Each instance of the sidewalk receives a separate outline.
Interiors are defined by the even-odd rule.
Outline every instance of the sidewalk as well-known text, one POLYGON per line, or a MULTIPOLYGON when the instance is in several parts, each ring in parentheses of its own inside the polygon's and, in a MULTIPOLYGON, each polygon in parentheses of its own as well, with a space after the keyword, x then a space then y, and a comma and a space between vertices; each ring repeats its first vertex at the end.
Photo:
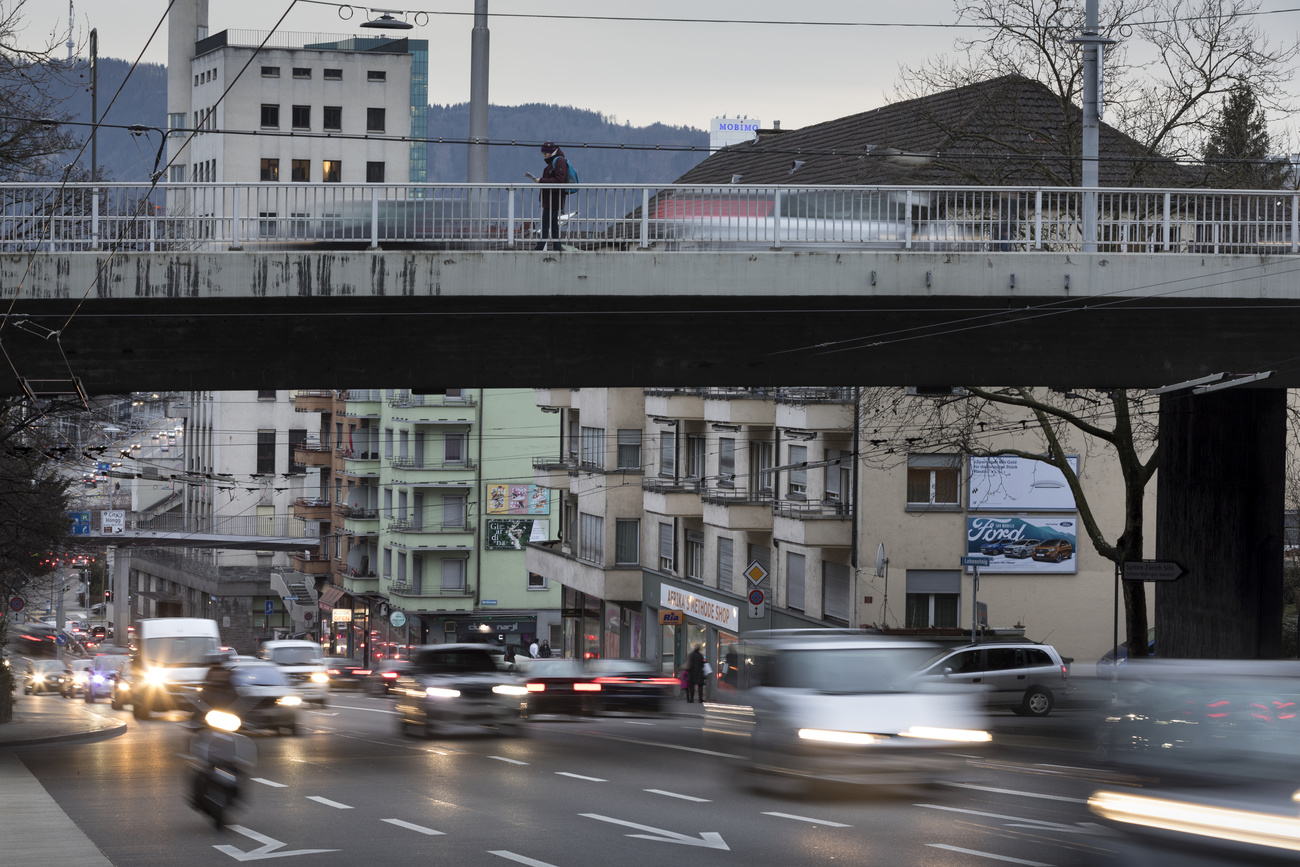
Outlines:
MULTIPOLYGON (((97 714, 80 699, 65 699, 57 695, 24 696, 20 691, 15 698, 15 710, 13 722, 0 725, 0 749, 59 741, 89 741, 117 736, 125 731, 127 721, 97 714)), ((98 707, 103 708, 108 706, 101 703, 98 707)))

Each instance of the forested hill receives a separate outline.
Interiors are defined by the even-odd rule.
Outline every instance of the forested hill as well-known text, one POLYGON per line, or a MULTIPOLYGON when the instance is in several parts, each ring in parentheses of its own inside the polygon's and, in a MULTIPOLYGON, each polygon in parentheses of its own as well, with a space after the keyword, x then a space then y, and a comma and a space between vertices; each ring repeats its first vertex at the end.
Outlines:
MULTIPOLYGON (((488 157, 491 182, 523 181, 523 171, 539 174, 544 166, 537 144, 549 138, 563 145, 584 183, 669 183, 707 157, 708 130, 655 124, 640 127, 619 123, 610 116, 594 110, 534 103, 517 106, 491 106, 489 110, 489 138, 494 141, 519 141, 520 146, 492 146, 488 157), (696 147, 695 151, 629 149, 644 146, 696 147), (629 145, 627 149, 592 146, 597 145, 629 145)), ((130 82, 105 116, 106 124, 139 124, 160 128, 166 127, 166 69, 160 64, 143 64, 131 75, 130 82)), ((143 181, 151 171, 160 140, 157 132, 138 137, 119 129, 100 129, 97 152, 106 178, 123 181, 143 181)), ((430 144, 428 177, 431 182, 462 183, 466 180, 467 148, 463 144, 430 144)), ((429 106, 429 137, 463 141, 468 135, 469 105, 429 106)), ((131 66, 124 60, 101 58, 98 78, 99 108, 102 114, 131 66)), ((83 77, 69 88, 68 112, 78 120, 90 121, 89 80, 83 77)), ((88 168, 89 149, 82 158, 88 168)))

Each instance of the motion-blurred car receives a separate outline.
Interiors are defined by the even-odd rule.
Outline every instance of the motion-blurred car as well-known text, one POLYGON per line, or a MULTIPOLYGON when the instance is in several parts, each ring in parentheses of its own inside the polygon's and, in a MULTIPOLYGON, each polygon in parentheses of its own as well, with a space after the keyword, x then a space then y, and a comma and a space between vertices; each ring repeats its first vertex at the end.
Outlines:
POLYGON ((1030 558, 1034 550, 1038 545, 1042 544, 1042 540, 1036 539, 1025 539, 1006 546, 1003 551, 1004 556, 1015 559, 1023 559, 1030 558))
MULTIPOLYGON (((1128 642, 1123 642, 1105 653, 1098 661, 1096 665, 1096 672, 1098 677, 1112 677, 1116 665, 1121 669, 1128 665, 1128 642)), ((1155 630, 1152 626, 1148 631, 1147 651, 1146 657, 1155 657, 1155 630)))
POLYGON ((1067 540, 1062 538, 1045 540, 1034 548, 1031 555, 1033 560, 1047 562, 1060 562, 1071 557, 1073 553, 1073 544, 1067 540))
POLYGON ((303 700, 282 666, 260 660, 233 662, 212 667, 197 692, 195 704, 200 711, 220 710, 232 713, 239 717, 243 725, 252 728, 281 731, 295 736, 299 731, 298 715, 303 700))
POLYGON ((51 659, 27 660, 23 668, 22 677, 24 695, 31 695, 61 692, 64 682, 71 678, 71 673, 62 661, 51 659))
POLYGON ((368 693, 377 696, 393 695, 400 677, 411 670, 411 664, 409 660, 394 659, 378 660, 370 670, 367 686, 368 693))
POLYGON ((304 702, 314 703, 323 707, 327 702, 330 680, 324 656, 318 643, 308 640, 289 639, 264 642, 257 656, 281 666, 304 702))
POLYGON ((1053 646, 1038 643, 998 641, 982 645, 966 645, 945 650, 925 666, 924 677, 929 682, 942 682, 979 687, 988 706, 1008 708, 1019 715, 1044 717, 1069 694, 1068 666, 1053 646))
POLYGON ((526 659, 521 657, 515 660, 516 671, 523 677, 528 692, 525 711, 529 717, 544 714, 574 714, 585 715, 620 712, 655 714, 661 713, 680 685, 679 680, 661 673, 658 663, 648 660, 608 658, 583 660, 569 659, 526 659))
POLYGON ((719 691, 718 700, 705 704, 705 732, 727 740, 727 751, 748 756, 745 767, 758 781, 770 776, 799 779, 811 786, 826 782, 863 784, 929 782, 953 773, 964 761, 953 754, 969 753, 989 741, 986 716, 975 692, 923 681, 918 675, 938 648, 927 642, 841 630, 794 629, 755 632, 739 641, 736 691, 719 691))
POLYGON ((323 660, 329 677, 331 690, 346 689, 366 689, 372 671, 364 663, 350 658, 327 657, 323 660))
POLYGON ((72 698, 84 695, 85 689, 90 676, 90 670, 93 665, 93 659, 78 659, 70 661, 68 668, 71 676, 65 679, 61 691, 64 698, 72 698))
POLYGON ((522 732, 521 708, 527 691, 506 666, 503 651, 495 646, 480 644, 445 644, 413 648, 411 669, 397 679, 395 711, 398 715, 400 731, 405 734, 420 733, 431 736, 449 727, 463 728, 491 725, 500 733, 517 734, 522 732))
POLYGON ((121 664, 128 656, 124 648, 106 645, 100 645, 88 670, 88 679, 83 694, 86 702, 91 703, 102 697, 112 697, 114 693, 114 682, 121 664))

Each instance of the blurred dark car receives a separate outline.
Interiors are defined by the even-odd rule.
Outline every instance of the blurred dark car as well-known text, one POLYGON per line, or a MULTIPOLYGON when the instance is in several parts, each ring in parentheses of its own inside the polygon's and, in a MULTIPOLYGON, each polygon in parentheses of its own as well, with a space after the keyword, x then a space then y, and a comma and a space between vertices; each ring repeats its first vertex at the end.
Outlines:
POLYGON ((367 682, 367 690, 371 695, 382 696, 395 694, 399 678, 410 671, 412 666, 409 660, 394 659, 378 660, 369 671, 367 682))
POLYGON ((663 674, 657 663, 646 659, 516 659, 516 669, 523 677, 528 691, 526 712, 531 716, 543 714, 589 715, 620 712, 648 714, 660 714, 680 687, 678 679, 663 674))
POLYGON ((331 690, 340 689, 363 689, 368 685, 371 672, 364 663, 350 658, 328 657, 324 660, 330 681, 331 690))
POLYGON ((79 659, 71 661, 68 665, 71 676, 65 679, 61 691, 64 698, 72 698, 83 695, 90 676, 90 670, 93 664, 93 659, 79 659))
POLYGON ((1066 539, 1059 538, 1045 540, 1033 549, 1032 559, 1036 561, 1050 562, 1060 562, 1071 557, 1073 553, 1073 545, 1066 539))
POLYGON ((411 669, 397 678, 395 710, 399 719, 399 729, 404 734, 421 733, 429 737, 450 727, 468 728, 491 724, 499 733, 518 734, 522 732, 522 699, 527 692, 509 669, 500 648, 482 644, 443 644, 412 649, 411 669))
POLYGON ((214 666, 196 692, 199 708, 203 710, 221 710, 237 715, 245 727, 280 731, 296 736, 299 731, 298 715, 303 700, 281 665, 261 660, 249 660, 214 666))
POLYGON ((51 659, 36 659, 25 662, 22 671, 23 693, 29 695, 61 692, 65 681, 72 679, 72 673, 62 661, 51 659))

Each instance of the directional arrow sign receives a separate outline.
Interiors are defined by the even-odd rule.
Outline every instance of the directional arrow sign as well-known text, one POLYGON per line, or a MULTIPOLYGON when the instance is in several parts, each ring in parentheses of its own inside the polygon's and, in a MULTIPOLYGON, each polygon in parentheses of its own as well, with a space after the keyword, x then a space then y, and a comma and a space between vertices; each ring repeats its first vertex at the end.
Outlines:
POLYGON ((1186 574, 1186 570, 1178 563, 1170 561, 1141 560, 1143 561, 1127 561, 1123 563, 1122 572, 1123 579, 1127 581, 1174 581, 1186 574))
POLYGON ((245 852, 231 845, 217 845, 213 847, 218 850, 241 862, 328 852, 341 851, 337 849, 307 849, 283 851, 276 851, 287 844, 264 835, 239 825, 227 825, 229 829, 264 844, 256 849, 245 852))
POLYGON ((729 851, 729 847, 718 832, 704 832, 696 837, 596 814, 585 813, 581 816, 648 832, 643 834, 630 834, 626 836, 660 842, 667 842, 729 851))

